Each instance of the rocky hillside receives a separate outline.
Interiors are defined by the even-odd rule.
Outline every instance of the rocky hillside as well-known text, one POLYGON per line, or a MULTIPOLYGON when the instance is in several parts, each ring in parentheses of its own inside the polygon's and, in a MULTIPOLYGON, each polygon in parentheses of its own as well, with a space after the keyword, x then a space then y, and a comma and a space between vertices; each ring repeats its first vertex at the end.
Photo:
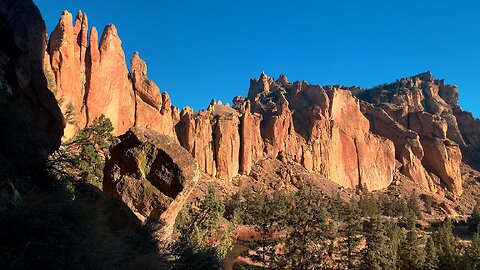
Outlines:
POLYGON ((51 88, 62 101, 63 112, 74 112, 73 120, 66 125, 65 138, 69 137, 103 113, 112 120, 117 136, 133 126, 146 127, 177 139, 197 160, 202 171, 213 177, 229 180, 240 174, 249 174, 253 165, 264 159, 276 158, 286 163, 298 163, 309 171, 317 173, 347 188, 366 187, 370 190, 386 189, 398 173, 411 179, 422 189, 433 192, 445 188, 454 195, 462 194, 461 161, 478 167, 480 139, 480 121, 458 106, 458 88, 436 79, 428 72, 369 89, 311 85, 306 82, 291 82, 283 75, 276 80, 262 73, 259 78, 251 80, 247 98, 235 96, 231 106, 213 101, 206 110, 195 112, 187 106, 180 111, 173 106, 167 93, 161 93, 155 83, 147 78, 147 67, 136 52, 130 60, 132 70, 128 70, 120 39, 113 24, 106 26, 99 42, 97 30, 93 27, 89 32, 87 15, 79 12, 73 24, 71 14, 65 11, 51 35, 45 59, 45 71, 52 83, 51 88))

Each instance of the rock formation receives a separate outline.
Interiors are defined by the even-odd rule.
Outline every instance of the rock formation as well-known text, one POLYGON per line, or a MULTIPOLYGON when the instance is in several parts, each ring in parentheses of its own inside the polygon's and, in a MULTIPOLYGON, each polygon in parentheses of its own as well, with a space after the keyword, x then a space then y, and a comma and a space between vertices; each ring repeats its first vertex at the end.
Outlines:
POLYGON ((71 115, 72 119, 68 121, 64 139, 68 139, 75 135, 78 130, 88 125, 96 118, 103 114, 111 120, 114 127, 114 133, 119 136, 133 126, 145 126, 175 138, 174 126, 179 118, 177 109, 172 107, 170 99, 167 93, 160 94, 159 90, 153 81, 148 80, 146 73, 146 65, 136 52, 131 60, 131 73, 127 68, 125 56, 117 30, 114 25, 107 25, 99 39, 97 30, 94 26, 89 33, 87 15, 79 11, 73 24, 70 12, 64 11, 57 26, 50 36, 45 72, 54 82, 51 89, 56 95, 61 104, 64 114, 71 115))
POLYGON ((50 39, 49 52, 45 57, 50 63, 45 70, 54 74, 56 92, 63 99, 62 109, 66 110, 69 103, 75 110, 75 123, 67 128, 67 136, 75 135, 75 130, 86 125, 102 113, 112 120, 117 136, 133 126, 148 128, 175 139, 197 160, 200 170, 213 177, 228 180, 238 175, 248 175, 257 162, 267 159, 278 159, 287 165, 294 163, 348 188, 384 189, 390 185, 396 173, 404 175, 422 189, 436 192, 445 189, 456 195, 462 194, 460 167, 462 160, 477 168, 480 154, 480 122, 458 106, 458 88, 445 84, 443 80, 435 80, 429 72, 365 90, 357 87, 311 85, 305 82, 290 82, 284 74, 275 80, 262 72, 259 78, 251 79, 247 97, 236 96, 231 106, 214 101, 207 108, 196 113, 188 106, 180 112, 173 106, 167 92, 162 93, 154 82, 148 79, 146 63, 135 52, 131 61, 131 71, 127 70, 120 39, 114 25, 106 26, 99 44, 95 27, 88 36, 87 16, 80 11, 73 26, 71 15, 65 11, 50 39))
POLYGON ((29 170, 38 161, 44 161, 47 155, 59 147, 64 127, 64 120, 53 94, 49 91, 43 69, 46 46, 46 27, 38 9, 31 1, 24 1, 6 0, 0 2, 0 22, 1 26, 0 39, 0 156, 8 157, 8 160, 17 165, 24 163, 29 170))
POLYGON ((190 154, 170 137, 145 128, 134 127, 119 137, 120 141, 112 145, 110 149, 110 155, 105 164, 103 189, 106 194, 122 201, 143 220, 148 217, 158 217, 165 222, 167 235, 172 231, 176 216, 194 187, 199 177, 199 172, 197 163, 190 154))
POLYGON ((372 132, 391 139, 396 144, 396 157, 402 164, 401 172, 424 187, 429 187, 433 190, 441 184, 446 186, 452 193, 459 196, 462 192, 462 181, 460 171, 460 164, 462 160, 462 154, 460 148, 466 145, 451 104, 456 106, 457 98, 457 90, 455 86, 445 85, 443 80, 435 80, 429 71, 412 77, 401 79, 394 83, 380 86, 360 92, 357 97, 377 107, 374 109, 365 103, 364 112, 373 124, 372 132))

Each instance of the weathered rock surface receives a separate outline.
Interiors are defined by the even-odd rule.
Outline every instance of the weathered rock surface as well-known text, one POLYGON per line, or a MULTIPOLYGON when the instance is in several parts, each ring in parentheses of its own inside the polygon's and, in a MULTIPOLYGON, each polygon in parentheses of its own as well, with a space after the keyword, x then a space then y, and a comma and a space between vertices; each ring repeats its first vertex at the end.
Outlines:
POLYGON ((394 83, 380 86, 358 93, 357 97, 373 105, 375 109, 366 104, 363 110, 373 124, 372 132, 391 139, 396 144, 396 157, 403 165, 401 172, 424 187, 428 187, 433 191, 439 186, 434 179, 438 177, 441 181, 453 194, 458 195, 462 194, 462 181, 460 171, 460 165, 462 161, 462 154, 460 150, 465 144, 462 133, 450 104, 456 104, 458 93, 456 86, 445 85, 443 80, 435 80, 429 71, 412 77, 401 79, 394 83), (424 168, 430 175, 426 174, 420 166, 419 161, 424 168))
POLYGON ((463 111, 456 103, 453 108, 456 119, 463 138, 466 144, 461 148, 464 162, 470 165, 470 166, 480 172, 480 120, 473 117, 473 115, 469 112, 463 111))
POLYGON ((86 14, 79 12, 73 25, 72 15, 65 10, 55 30, 51 34, 48 53, 45 58, 47 61, 45 69, 46 74, 51 74, 53 82, 52 91, 56 93, 58 100, 62 100, 62 111, 66 114, 73 114, 73 120, 68 123, 65 133, 65 140, 75 135, 79 129, 88 125, 96 118, 103 114, 111 120, 114 128, 114 134, 119 135, 123 133, 133 126, 141 126, 150 128, 175 138, 174 126, 178 120, 178 110, 171 106, 171 102, 167 93, 160 94, 159 89, 153 81, 148 80, 146 73, 147 69, 144 61, 135 53, 131 61, 131 73, 127 68, 125 56, 117 30, 112 24, 106 26, 99 40, 99 34, 94 26, 88 35, 88 23, 86 14))
POLYGON ((114 128, 114 133, 118 135, 122 134, 135 124, 135 99, 132 84, 128 76, 128 71, 123 51, 121 47, 121 42, 116 29, 113 25, 106 25, 98 46, 96 36, 92 34, 90 40, 89 55, 87 72, 89 77, 87 87, 87 92, 85 101, 87 118, 87 124, 91 122, 103 114, 111 120, 114 128))
POLYGON ((88 42, 87 36, 88 32, 88 20, 86 15, 79 11, 75 20, 75 25, 72 25, 72 14, 64 10, 58 24, 51 34, 48 51, 50 56, 50 63, 46 63, 52 71, 55 78, 56 84, 53 90, 59 100, 62 100, 62 110, 65 114, 68 109, 73 110, 74 114, 73 118, 75 122, 68 123, 65 131, 65 136, 70 137, 78 131, 78 127, 85 126, 87 120, 84 111, 85 84, 86 82, 86 70, 85 61, 88 42))
POLYGON ((402 174, 424 190, 437 191, 444 187, 456 195, 463 193, 459 166, 462 160, 478 168, 480 157, 480 122, 458 106, 458 88, 436 79, 428 72, 366 90, 356 87, 332 86, 321 87, 303 82, 290 82, 284 74, 275 80, 262 72, 259 78, 251 79, 247 97, 235 96, 231 106, 213 101, 208 108, 197 113, 187 106, 181 112, 172 105, 168 94, 160 91, 156 84, 148 79, 146 63, 135 52, 131 61, 131 71, 127 70, 120 39, 114 25, 106 26, 99 44, 96 28, 87 36, 88 25, 86 15, 80 12, 74 25, 70 13, 65 12, 50 39, 49 52, 45 57, 48 61, 45 70, 54 74, 56 88, 66 102, 76 109, 76 127, 67 127, 67 135, 85 125, 101 114, 105 114, 113 123, 115 134, 121 134, 132 126, 148 128, 176 139, 198 162, 200 170, 216 178, 227 180, 242 174, 249 174, 256 163, 266 159, 277 159, 287 164, 294 163, 348 188, 365 187, 371 190, 383 189, 390 185, 396 172, 402 174))
POLYGON ((147 68, 145 63, 139 56, 137 52, 135 52, 131 60, 131 70, 130 77, 134 86, 136 107, 135 114, 135 126, 143 126, 173 137, 175 136, 174 126, 174 122, 172 114, 171 102, 167 92, 161 94, 159 89, 154 82, 148 79, 147 75, 147 68))
POLYGON ((171 233, 176 216, 181 209, 185 201, 195 186, 199 176, 198 164, 189 153, 172 138, 145 128, 134 127, 119 137, 119 141, 110 147, 110 156, 106 162, 104 173, 104 184, 103 189, 106 194, 122 201, 133 211, 143 219, 150 217, 158 217, 164 221, 166 225, 165 232, 171 233))
POLYGON ((47 155, 59 147, 65 124, 64 119, 53 94, 47 87, 47 82, 43 69, 43 63, 46 47, 46 27, 39 11, 32 1, 24 1, 6 0, 0 2, 0 100, 0 156, 8 156, 10 161, 16 164, 24 163, 27 168, 40 161, 44 161, 47 155))

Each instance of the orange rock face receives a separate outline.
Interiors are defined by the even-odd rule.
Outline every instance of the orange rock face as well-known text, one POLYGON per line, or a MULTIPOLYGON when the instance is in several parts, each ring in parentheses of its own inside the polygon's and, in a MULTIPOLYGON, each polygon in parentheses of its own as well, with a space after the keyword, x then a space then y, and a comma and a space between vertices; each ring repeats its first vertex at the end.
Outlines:
POLYGON ((358 97, 373 105, 377 109, 372 109, 371 105, 365 105, 363 110, 373 124, 372 132, 384 136, 394 141, 396 150, 396 157, 402 164, 401 172, 423 187, 434 191, 441 186, 434 180, 438 178, 454 195, 460 195, 462 191, 462 181, 460 171, 460 165, 462 158, 460 147, 466 145, 452 107, 457 101, 457 90, 455 86, 445 85, 443 80, 435 80, 431 74, 427 72, 409 78, 405 78, 389 85, 384 85, 359 93, 358 97))
POLYGON ((79 12, 73 25, 72 22, 72 15, 65 10, 50 38, 48 54, 45 58, 48 62, 46 66, 46 73, 53 73, 57 98, 62 100, 62 109, 64 114, 68 112, 74 114, 73 120, 67 126, 64 139, 68 139, 76 134, 79 129, 84 127, 103 114, 111 120, 116 135, 122 134, 132 126, 143 126, 175 138, 175 125, 179 120, 179 114, 177 109, 171 106, 171 102, 167 93, 160 94, 159 90, 155 83, 147 78, 145 62, 135 53, 131 61, 132 71, 128 71, 120 39, 116 29, 113 25, 106 25, 99 42, 98 32, 94 27, 88 36, 88 24, 86 14, 79 12))
POLYGON ((73 110, 74 116, 72 121, 68 122, 65 131, 65 137, 70 138, 78 131, 79 127, 85 126, 86 122, 86 115, 84 111, 85 84, 86 80, 85 63, 87 44, 88 23, 87 16, 79 11, 75 21, 75 25, 72 25, 72 14, 64 11, 57 26, 51 34, 49 45, 50 65, 56 80, 56 92, 57 98, 62 100, 61 109, 65 113, 69 110, 73 110))
POLYGON ((234 97, 232 107, 213 101, 207 109, 195 113, 189 106, 180 111, 173 106, 168 94, 160 91, 154 82, 148 79, 146 65, 136 52, 131 60, 131 71, 126 68, 125 57, 117 31, 113 25, 106 26, 99 43, 97 30, 93 27, 88 37, 87 16, 79 12, 73 25, 71 14, 65 11, 50 39, 44 72, 53 74, 55 87, 64 102, 62 108, 65 113, 68 105, 75 110, 74 124, 67 125, 66 136, 70 137, 101 114, 105 114, 112 122, 117 135, 123 133, 133 126, 148 128, 175 139, 197 160, 200 170, 214 177, 226 180, 241 174, 249 174, 255 164, 266 159, 277 159, 286 164, 294 163, 348 188, 366 187, 370 190, 384 189, 390 185, 396 172, 403 174, 424 190, 437 191, 445 186, 454 196, 463 193, 459 164, 463 161, 480 168, 480 122, 458 106, 458 90, 456 86, 445 84, 443 80, 435 80, 429 72, 366 90, 354 87, 332 86, 323 87, 302 82, 291 82, 282 74, 276 81, 262 72, 259 78, 251 79, 247 98, 234 97))
POLYGON ((147 68, 145 63, 139 56, 137 52, 135 52, 131 60, 131 71, 130 75, 135 91, 135 102, 136 106, 135 117, 135 126, 143 126, 169 136, 175 137, 174 124, 170 99, 167 93, 160 94, 160 90, 153 81, 149 80, 147 76, 147 68))
POLYGON ((121 47, 121 42, 116 29, 113 25, 107 25, 104 30, 97 49, 95 35, 91 34, 90 47, 89 46, 91 58, 87 71, 89 78, 87 88, 86 102, 87 114, 87 124, 91 122, 96 118, 103 114, 111 121, 114 127, 114 134, 119 135, 125 133, 128 129, 134 125, 135 109, 135 99, 132 84, 129 79, 124 53, 121 47))

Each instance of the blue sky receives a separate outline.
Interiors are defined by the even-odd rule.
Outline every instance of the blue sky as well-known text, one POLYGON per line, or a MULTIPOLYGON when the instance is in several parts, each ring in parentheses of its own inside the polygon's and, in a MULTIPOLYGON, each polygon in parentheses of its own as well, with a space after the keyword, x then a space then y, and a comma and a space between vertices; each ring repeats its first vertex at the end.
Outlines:
POLYGON ((480 1, 423 0, 407 1, 332 0, 328 1, 234 1, 182 0, 168 1, 138 0, 134 1, 114 0, 35 0, 42 13, 49 32, 53 30, 63 10, 68 10, 75 14, 79 9, 87 13, 90 26, 96 26, 100 33, 106 24, 113 23, 118 29, 128 61, 135 50, 147 62, 149 78, 155 81, 162 91, 166 90, 170 95, 175 106, 182 107, 190 104, 195 110, 206 108, 212 97, 229 103, 235 95, 246 96, 250 78, 257 77, 263 71, 276 78, 284 72, 291 81, 302 80, 321 85, 339 84, 369 87, 429 70, 438 78, 445 78, 447 83, 456 84, 460 89, 460 105, 480 118, 480 86, 480 1))

